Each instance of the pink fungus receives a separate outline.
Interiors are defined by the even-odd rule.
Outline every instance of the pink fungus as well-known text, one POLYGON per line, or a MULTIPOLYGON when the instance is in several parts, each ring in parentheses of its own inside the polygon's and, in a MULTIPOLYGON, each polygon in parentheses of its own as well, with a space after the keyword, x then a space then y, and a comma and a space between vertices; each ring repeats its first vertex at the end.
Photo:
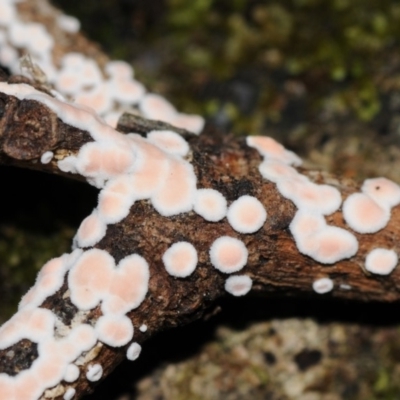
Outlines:
POLYGON ((224 196, 218 191, 213 189, 206 188, 197 190, 194 205, 194 211, 208 221, 214 222, 219 221, 225 217, 227 212, 227 202, 224 196))
POLYGON ((290 230, 292 234, 296 240, 302 237, 308 236, 321 230, 326 227, 326 222, 324 218, 321 214, 311 212, 299 209, 297 212, 290 225, 290 230))
POLYGON ((358 242, 354 235, 347 231, 338 227, 332 226, 326 226, 326 227, 312 235, 295 237, 297 247, 301 253, 309 256, 320 263, 331 264, 351 257, 355 255, 358 249, 358 242))
POLYGON ((169 122, 173 125, 179 128, 187 130, 193 133, 198 134, 203 130, 205 123, 205 122, 204 118, 198 115, 192 115, 180 113, 179 113, 169 122))
POLYGON ((105 112, 112 107, 112 102, 109 95, 108 88, 104 85, 99 85, 87 90, 80 90, 78 94, 75 97, 75 103, 89 107, 95 111, 100 114, 105 112))
POLYGON ((309 181, 289 180, 282 180, 277 183, 277 187, 280 193, 285 197, 291 200, 295 204, 298 209, 306 209, 316 213, 320 213, 326 215, 332 214, 333 212, 337 211, 341 203, 341 196, 339 191, 331 185, 319 185, 309 181))
POLYGON ((127 359, 131 361, 135 361, 139 356, 141 352, 141 345, 135 342, 128 347, 126 354, 127 359))
POLYGON ((102 221, 109 224, 118 222, 125 218, 129 213, 130 209, 134 202, 133 196, 121 195, 105 188, 100 192, 99 196, 98 213, 102 221))
POLYGON ((79 247, 88 247, 93 246, 99 242, 104 236, 106 232, 106 225, 103 219, 101 219, 97 210, 94 210, 91 215, 90 215, 83 220, 78 230, 75 238, 76 242, 79 247))
POLYGON ((372 198, 377 204, 383 208, 391 208, 399 204, 400 204, 400 186, 394 182, 385 178, 374 178, 365 180, 362 186, 361 191, 365 194, 372 198))
POLYGON ((387 249, 381 248, 376 248, 369 253, 366 258, 365 265, 365 269, 370 272, 374 274, 383 275, 388 275, 394 270, 398 263, 398 257, 395 251, 387 249))
POLYGON ((285 163, 272 159, 273 160, 265 159, 259 166, 259 170, 261 175, 266 179, 276 183, 282 180, 292 179, 302 181, 308 181, 307 177, 298 173, 293 167, 291 167, 285 163))
POLYGON ((136 135, 131 135, 130 138, 137 149, 138 159, 137 167, 130 178, 130 181, 134 191, 136 199, 143 199, 148 198, 154 194, 158 190, 165 180, 170 168, 170 163, 165 153, 157 147, 149 143, 136 135))
POLYGON ((147 134, 147 140, 151 143, 155 145, 164 151, 168 153, 183 157, 187 155, 189 151, 189 146, 185 139, 181 136, 173 131, 165 130, 161 130, 157 131, 152 131, 147 134))
POLYGON ((112 314, 108 314, 110 315, 105 315, 99 318, 96 324, 95 329, 98 339, 102 342, 112 347, 120 347, 126 344, 131 340, 133 336, 134 330, 132 323, 130 319, 124 315, 112 314))
POLYGON ((223 236, 214 241, 210 249, 210 259, 213 266, 220 271, 224 273, 233 273, 239 271, 246 265, 248 256, 247 248, 241 240, 231 237, 223 236))
POLYGON ((197 252, 193 245, 187 242, 177 242, 172 245, 164 254, 162 258, 164 265, 168 273, 173 276, 181 278, 187 277, 193 273, 197 265, 198 259, 197 252))
POLYGON ((364 193, 354 193, 345 200, 343 206, 343 216, 347 224, 355 231, 359 233, 374 233, 384 228, 387 224, 390 218, 390 210, 387 208, 382 208, 372 199, 364 193))
POLYGON ((103 369, 101 365, 96 363, 97 364, 92 364, 88 366, 86 374, 86 378, 90 381, 92 382, 96 382, 101 379, 103 373, 103 369))
POLYGON ((231 276, 226 280, 225 285, 225 290, 229 293, 235 296, 241 296, 245 295, 251 290, 252 286, 252 280, 249 276, 245 275, 234 275, 236 276, 231 276))
POLYGON ((78 155, 76 167, 81 174, 87 177, 91 177, 95 178, 101 176, 105 179, 129 172, 133 165, 135 158, 133 152, 128 148, 116 145, 106 144, 100 144, 96 142, 90 142, 81 147, 78 155))
POLYGON ((140 110, 145 118, 170 122, 174 119, 177 114, 176 109, 165 99, 159 95, 150 93, 145 95, 141 100, 139 104, 140 110))
POLYGON ((192 165, 184 161, 172 159, 170 163, 170 167, 166 179, 160 188, 152 197, 152 203, 155 209, 163 216, 167 217, 181 213, 187 212, 192 209, 196 192, 196 182, 197 180, 192 165))
POLYGON ((324 294, 329 292, 333 290, 334 284, 332 280, 328 278, 321 278, 313 282, 312 286, 314 291, 319 294, 324 294))
POLYGON ((127 80, 133 78, 133 74, 134 74, 132 66, 126 62, 122 61, 111 61, 106 64, 105 69, 106 73, 112 78, 114 79, 118 79, 127 80))
POLYGON ((55 84, 56 88, 61 92, 66 94, 73 95, 78 94, 81 89, 82 81, 79 75, 77 75, 75 71, 68 69, 62 69, 58 75, 55 84))
POLYGON ((272 159, 277 160, 283 163, 296 166, 301 165, 302 161, 297 155, 292 152, 287 150, 279 143, 270 137, 264 136, 247 136, 246 141, 247 145, 256 149, 260 154, 268 159, 272 159))
POLYGON ((144 258, 136 254, 132 254, 121 260, 109 280, 109 288, 102 304, 102 310, 104 314, 109 313, 125 313, 139 306, 144 299, 147 293, 150 273, 148 264, 144 258))
POLYGON ((68 283, 71 293, 71 300, 74 305, 83 310, 88 310, 94 308, 108 291, 115 264, 112 256, 104 250, 92 249, 83 253, 71 270, 68 277, 68 283))
POLYGON ((253 196, 244 195, 233 202, 229 208, 227 214, 227 218, 230 224, 237 232, 244 233, 253 233, 259 230, 265 223, 267 217, 267 213, 261 202, 253 196))
POLYGON ((74 364, 71 364, 67 365, 64 376, 63 380, 69 383, 74 382, 78 379, 80 372, 79 368, 74 364))
POLYGON ((115 79, 110 82, 110 91, 114 99, 124 104, 128 105, 137 103, 145 94, 145 89, 143 85, 139 82, 133 79, 129 80, 125 79, 115 79))

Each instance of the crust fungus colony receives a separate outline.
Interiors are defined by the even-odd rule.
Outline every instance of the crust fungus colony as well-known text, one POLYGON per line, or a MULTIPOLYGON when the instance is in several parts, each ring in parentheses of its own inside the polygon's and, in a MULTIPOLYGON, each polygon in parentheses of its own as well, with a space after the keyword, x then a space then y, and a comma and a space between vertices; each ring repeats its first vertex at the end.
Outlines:
MULTIPOLYGON (((7 67, 14 74, 26 73, 39 81, 51 83, 57 89, 52 93, 62 99, 74 100, 74 102, 91 108, 109 124, 115 126, 120 115, 126 110, 132 109, 133 106, 140 111, 145 118, 164 121, 178 127, 198 133, 203 129, 204 119, 199 116, 180 113, 165 99, 157 94, 147 93, 145 88, 134 76, 134 71, 128 63, 121 61, 113 61, 100 65, 93 59, 76 52, 67 52, 55 60, 53 52, 55 45, 53 36, 49 33, 44 25, 34 22, 25 22, 19 18, 17 5, 22 0, 1 0, 0 5, 0 64, 7 67), (31 58, 21 70, 20 56, 25 53, 29 54, 31 58)), ((79 33, 80 23, 76 18, 59 13, 58 19, 54 23, 54 28, 60 31, 67 37, 79 33)))
MULTIPOLYGON (((67 156, 57 162, 58 168, 66 173, 79 174, 100 190, 98 205, 81 224, 74 239, 72 252, 51 260, 40 271, 34 285, 21 300, 17 314, 0 328, 0 349, 7 349, 25 338, 37 345, 37 357, 29 368, 13 376, 0 373, 0 399, 38 399, 47 389, 57 387, 65 400, 73 399, 76 391, 70 384, 83 377, 92 382, 99 380, 103 372, 102 364, 85 362, 85 354, 99 343, 115 347, 126 347, 126 358, 136 360, 142 348, 134 340, 135 329, 146 332, 145 323, 135 328, 126 314, 140 306, 147 294, 150 276, 149 261, 138 254, 130 254, 118 262, 104 250, 92 248, 106 235, 108 225, 123 221, 136 201, 147 200, 163 217, 171 217, 181 213, 194 212, 212 224, 225 219, 239 236, 252 234, 263 228, 269 212, 259 199, 245 194, 229 204, 223 195, 215 189, 197 187, 197 177, 189 160, 190 148, 187 142, 174 131, 151 131, 145 138, 135 133, 122 135, 103 120, 112 121, 113 113, 127 103, 136 103, 146 117, 160 119, 197 132, 203 127, 202 119, 177 113, 173 107, 159 96, 145 93, 143 86, 133 78, 133 71, 127 64, 114 62, 106 64, 106 79, 95 62, 77 54, 67 54, 62 58, 58 70, 51 62, 52 38, 40 24, 22 24, 17 18, 14 1, 8 0, 0 4, 0 61, 16 72, 18 55, 14 48, 25 47, 37 57, 46 74, 58 90, 76 98, 75 104, 66 101, 58 95, 52 97, 25 84, 0 83, 0 91, 23 100, 35 100, 47 106, 65 123, 88 132, 93 140, 82 146, 77 154, 67 156), (66 281, 71 302, 79 310, 69 326, 64 325, 52 311, 40 307, 47 298, 56 293, 66 281), (86 313, 99 306, 102 314, 93 324, 82 323, 86 313), (83 89, 82 82, 91 83, 83 89), (35 47, 40 40, 40 51, 35 47)), ((341 193, 333 186, 315 184, 295 169, 302 160, 269 137, 247 137, 247 144, 257 150, 265 158, 259 167, 260 174, 267 180, 274 182, 281 195, 294 203, 298 210, 290 226, 290 231, 300 252, 323 264, 330 264, 354 256, 358 250, 358 242, 352 231, 327 224, 325 217, 337 211, 342 203, 341 193)), ((349 228, 358 233, 371 233, 383 228, 389 220, 391 208, 400 203, 400 186, 382 178, 366 180, 359 193, 348 196, 343 205, 343 216, 349 228)), ((252 280, 250 276, 238 273, 247 265, 248 251, 243 241, 236 237, 222 236, 209 245, 209 260, 217 270, 226 275, 225 290, 235 296, 243 296, 251 290, 252 280)), ((173 279, 185 279, 195 271, 198 261, 197 250, 192 243, 180 241, 171 245, 161 257, 166 270, 173 279)), ((398 256, 392 249, 370 249, 364 268, 374 274, 388 274, 397 266, 398 256)), ((311 284, 317 293, 326 293, 334 289, 334 281, 323 276, 311 284)), ((60 23, 63 29, 75 31, 80 25, 73 19, 64 19, 60 23)), ((53 152, 44 152, 41 163, 53 162, 53 152)))

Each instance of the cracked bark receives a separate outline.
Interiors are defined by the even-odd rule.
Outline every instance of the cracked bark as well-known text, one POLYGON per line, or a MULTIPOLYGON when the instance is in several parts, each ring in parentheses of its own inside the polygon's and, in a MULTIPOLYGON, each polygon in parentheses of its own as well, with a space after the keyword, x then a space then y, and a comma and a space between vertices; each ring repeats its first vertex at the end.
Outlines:
MULTIPOLYGON (((200 137, 180 131, 189 143, 193 154, 191 161, 198 179, 198 188, 217 188, 230 202, 244 194, 256 196, 264 205, 268 213, 266 224, 256 234, 242 235, 234 231, 226 220, 216 223, 209 223, 193 212, 182 214, 169 218, 160 216, 146 200, 133 205, 127 218, 116 224, 108 226, 107 235, 94 247, 108 251, 117 261, 136 252, 149 262, 151 272, 148 295, 140 307, 127 314, 135 327, 134 340, 141 343, 165 329, 186 324, 201 317, 224 293, 223 287, 226 276, 215 269, 209 262, 208 250, 215 239, 223 235, 240 238, 249 250, 249 261, 242 272, 253 278, 253 291, 268 296, 314 296, 311 285, 314 280, 326 276, 334 280, 336 288, 325 296, 355 300, 392 302, 400 299, 400 269, 395 270, 389 277, 372 276, 362 269, 366 254, 375 247, 392 248, 399 253, 400 206, 393 209, 391 219, 386 228, 374 234, 356 235, 359 242, 359 250, 356 256, 330 266, 322 265, 299 253, 288 229, 296 209, 291 202, 281 196, 273 184, 263 179, 257 170, 262 158, 241 139, 220 135, 209 126, 200 137), (199 262, 195 271, 189 278, 179 279, 168 276, 160 257, 172 243, 182 240, 192 242, 198 252, 199 262), (141 333, 138 328, 144 321, 149 329, 141 333), (340 290, 340 284, 351 285, 351 290, 340 290)), ((45 106, 34 101, 19 100, 11 96, 0 94, 0 164, 33 169, 83 180, 81 176, 62 173, 57 169, 56 160, 77 152, 82 145, 92 140, 88 133, 67 125, 45 106), (56 157, 48 164, 40 164, 40 155, 47 151, 53 151, 56 157)), ((10 348, 0 351, 0 372, 14 374, 29 367, 35 356, 35 344, 24 340, 10 348)), ((104 367, 104 378, 124 359, 126 346, 120 349, 98 344, 82 362, 81 369, 94 359, 104 367)), ((56 294, 48 298, 42 306, 53 311, 64 324, 69 325, 78 311, 69 299, 66 283, 56 294)), ((358 189, 358 184, 349 179, 333 176, 320 171, 301 171, 317 183, 328 183, 338 188, 344 198, 358 189)), ((120 122, 119 131, 126 132, 135 127, 142 135, 159 124, 126 115, 120 122)), ((78 398, 94 389, 95 384, 89 382, 83 372, 74 384, 78 398)), ((327 224, 344 227, 342 215, 340 210, 327 218, 327 224)), ((92 322, 102 315, 98 307, 82 316, 82 322, 92 322)), ((54 398, 63 398, 55 392, 54 398)))

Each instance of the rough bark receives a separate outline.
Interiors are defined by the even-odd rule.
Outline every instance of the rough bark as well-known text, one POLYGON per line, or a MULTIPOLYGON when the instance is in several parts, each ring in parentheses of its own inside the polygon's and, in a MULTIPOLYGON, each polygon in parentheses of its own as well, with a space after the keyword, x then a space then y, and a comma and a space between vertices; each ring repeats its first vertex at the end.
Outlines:
MULTIPOLYGON (((242 235, 235 232, 226 220, 213 224, 191 212, 167 218, 157 213, 147 201, 136 202, 125 220, 108 227, 106 236, 94 247, 106 250, 118 261, 129 254, 138 253, 150 263, 150 281, 148 294, 141 306, 128 314, 136 327, 146 322, 148 329, 145 333, 135 330, 135 340, 141 343, 155 334, 168 328, 185 324, 199 318, 224 292, 223 287, 226 275, 219 272, 210 264, 208 251, 215 238, 225 235, 241 238, 250 253, 244 272, 253 279, 253 290, 269 296, 276 295, 294 296, 313 295, 312 282, 321 277, 330 277, 335 283, 334 291, 325 296, 367 301, 375 300, 389 302, 399 299, 400 271, 396 270, 388 277, 371 276, 363 270, 365 256, 372 248, 380 247, 397 249, 400 236, 399 228, 400 210, 397 206, 387 227, 374 234, 356 235, 359 242, 359 250, 356 256, 330 266, 322 265, 310 258, 300 254, 288 229, 296 209, 292 203, 280 195, 273 183, 263 180, 258 171, 261 158, 257 152, 246 145, 244 139, 222 136, 210 129, 200 136, 185 134, 193 153, 191 162, 196 172, 199 187, 218 189, 230 202, 244 194, 256 196, 264 205, 268 213, 268 220, 256 234, 242 235), (187 279, 177 279, 168 275, 160 257, 172 243, 181 240, 192 242, 198 252, 199 262, 195 272, 187 279), (351 286, 351 290, 339 288, 342 283, 351 286)), ((1 94, 2 116, 0 123, 0 160, 2 164, 35 169, 50 173, 59 173, 55 160, 45 166, 38 161, 39 155, 50 150, 54 152, 56 160, 77 152, 82 145, 91 139, 87 132, 71 127, 61 121, 46 107, 34 101, 19 100, 11 96, 1 94)), ((13 375, 29 366, 35 357, 35 345, 26 340, 0 352, 0 371, 13 375)), ((69 299, 66 284, 56 294, 48 298, 42 306, 53 311, 64 324, 69 325, 78 311, 69 299)), ((124 357, 124 348, 117 349, 99 344, 85 358, 82 368, 94 358, 104 367, 104 376, 108 375, 124 357)), ((327 183, 338 188, 344 198, 359 188, 352 180, 331 176, 319 171, 301 171, 318 183, 327 183)), ((93 385, 82 376, 75 384, 78 397, 93 389, 93 385)), ((344 227, 343 215, 338 211, 326 219, 330 225, 344 227)), ((94 322, 101 314, 99 307, 85 314, 81 322, 94 322)), ((135 124, 142 127, 143 134, 152 127, 152 122, 144 123, 139 119, 135 124)), ((75 179, 75 175, 64 174, 75 179)))

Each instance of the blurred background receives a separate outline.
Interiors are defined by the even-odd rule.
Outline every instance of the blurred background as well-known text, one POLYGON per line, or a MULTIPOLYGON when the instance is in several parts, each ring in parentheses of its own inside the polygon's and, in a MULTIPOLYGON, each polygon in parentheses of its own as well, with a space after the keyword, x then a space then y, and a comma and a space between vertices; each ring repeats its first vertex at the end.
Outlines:
MULTIPOLYGON (((136 78, 151 91, 162 94, 181 111, 200 114, 224 131, 240 135, 260 134, 272 136, 302 156, 308 168, 319 168, 360 180, 366 177, 386 176, 400 183, 400 2, 393 0, 282 0, 278 1, 234 0, 53 0, 54 4, 81 21, 83 31, 114 59, 124 59, 134 65, 136 78)), ((95 400, 288 399, 310 400, 371 399, 394 400, 400 398, 400 345, 398 305, 360 304, 328 301, 248 298, 223 300, 206 320, 160 335, 144 345, 143 357, 134 363, 126 363, 89 398, 95 400)), ((1 168, 5 190, 0 211, 0 323, 12 314, 20 297, 32 284, 38 270, 50 258, 68 251, 77 226, 96 204, 97 192, 86 185, 29 171, 1 168)))

